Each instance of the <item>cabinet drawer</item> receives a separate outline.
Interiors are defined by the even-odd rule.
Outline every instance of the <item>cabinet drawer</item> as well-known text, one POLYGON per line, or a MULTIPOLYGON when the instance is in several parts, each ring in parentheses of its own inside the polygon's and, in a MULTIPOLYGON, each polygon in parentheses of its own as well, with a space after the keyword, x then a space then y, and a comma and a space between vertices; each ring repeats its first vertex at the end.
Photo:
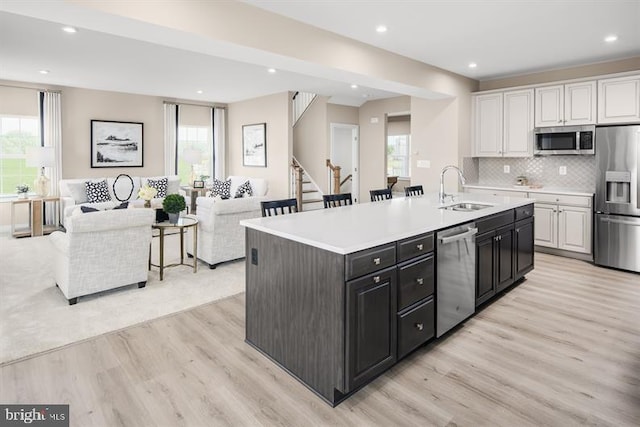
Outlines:
POLYGON ((346 255, 346 280, 354 278, 394 265, 396 262, 396 246, 394 242, 390 244, 384 245, 354 253, 346 255))
POLYGON ((510 224, 514 222, 514 210, 511 210, 504 212, 480 219, 476 221, 476 225, 479 234, 488 231, 498 228, 502 226, 510 224))
POLYGON ((434 256, 430 255, 417 261, 407 263, 398 267, 398 312, 422 299, 433 294, 435 281, 434 266, 434 256))
POLYGON ((405 313, 398 314, 398 359, 403 357, 417 347, 434 337, 435 333, 435 304, 432 296, 428 300, 405 313))
POLYGON ((535 193, 530 193, 530 197, 536 200, 536 202, 549 203, 555 203, 563 205, 567 205, 587 207, 591 207, 591 197, 583 196, 576 196, 555 194, 535 193))
POLYGON ((515 221, 516 221, 528 218, 533 216, 534 210, 534 206, 535 205, 532 204, 520 207, 519 207, 515 209, 515 221))
POLYGON ((397 253, 398 263, 427 253, 433 251, 434 247, 434 233, 429 233, 398 241, 397 244, 397 253))

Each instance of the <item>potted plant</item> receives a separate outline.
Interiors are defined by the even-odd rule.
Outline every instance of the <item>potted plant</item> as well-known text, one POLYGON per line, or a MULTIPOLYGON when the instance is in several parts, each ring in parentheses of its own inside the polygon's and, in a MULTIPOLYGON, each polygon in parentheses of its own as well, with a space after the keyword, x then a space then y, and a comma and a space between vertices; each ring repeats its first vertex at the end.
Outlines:
POLYGON ((163 203, 163 209, 169 216, 169 220, 172 224, 176 224, 178 222, 179 214, 182 210, 186 209, 186 204, 185 200, 183 196, 179 194, 169 194, 164 198, 163 203))
POLYGON ((27 194, 29 190, 29 186, 25 184, 21 184, 16 186, 16 190, 17 192, 18 198, 23 199, 27 198, 27 194))

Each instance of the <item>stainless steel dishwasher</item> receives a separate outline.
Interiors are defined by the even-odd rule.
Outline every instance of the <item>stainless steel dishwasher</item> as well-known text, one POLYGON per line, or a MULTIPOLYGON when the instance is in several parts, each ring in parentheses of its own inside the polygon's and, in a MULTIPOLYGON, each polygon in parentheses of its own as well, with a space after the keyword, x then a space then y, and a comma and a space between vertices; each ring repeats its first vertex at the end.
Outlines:
POLYGON ((475 235, 479 232, 472 221, 437 233, 437 310, 436 337, 441 336, 470 316, 475 312, 475 264, 476 260, 475 247, 475 235))

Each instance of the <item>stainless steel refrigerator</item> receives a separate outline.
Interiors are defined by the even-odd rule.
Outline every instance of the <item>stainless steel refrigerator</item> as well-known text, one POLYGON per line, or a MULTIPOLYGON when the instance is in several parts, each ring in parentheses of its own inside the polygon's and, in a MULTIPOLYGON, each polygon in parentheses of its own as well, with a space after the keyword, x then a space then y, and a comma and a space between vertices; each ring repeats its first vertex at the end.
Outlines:
POLYGON ((640 125, 628 125, 624 126, 596 127, 596 167, 595 224, 595 264, 637 272, 640 272, 640 184, 639 180, 640 148, 640 125))

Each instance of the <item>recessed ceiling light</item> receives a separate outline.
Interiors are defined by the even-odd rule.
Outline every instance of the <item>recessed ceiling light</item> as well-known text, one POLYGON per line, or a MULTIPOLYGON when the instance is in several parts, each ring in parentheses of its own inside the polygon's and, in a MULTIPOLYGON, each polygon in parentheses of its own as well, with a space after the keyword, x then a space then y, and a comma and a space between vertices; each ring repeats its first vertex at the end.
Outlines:
POLYGON ((274 68, 269 68, 267 71, 270 73, 276 73, 276 69, 274 68))
POLYGON ((387 32, 387 27, 383 25, 378 25, 376 28, 376 32, 380 33, 384 33, 387 32))
POLYGON ((614 34, 607 36, 604 40, 609 43, 611 43, 617 41, 618 37, 617 35, 612 35, 614 34))
POLYGON ((40 70, 39 73, 42 74, 49 74, 50 71, 48 70, 40 70))
POLYGON ((77 31, 77 29, 73 27, 69 26, 66 26, 62 28, 63 31, 69 33, 76 33, 77 31))
POLYGON ((468 64, 468 67, 471 68, 475 68, 477 67, 477 63, 473 62, 472 62, 468 64))
POLYGON ((203 90, 197 90, 196 93, 198 94, 202 94, 203 92, 203 90))
POLYGON ((351 84, 351 88, 353 89, 357 89, 358 87, 358 85, 356 84, 351 84))
POLYGON ((368 98, 372 95, 368 94, 363 94, 362 97, 364 98, 368 98))

